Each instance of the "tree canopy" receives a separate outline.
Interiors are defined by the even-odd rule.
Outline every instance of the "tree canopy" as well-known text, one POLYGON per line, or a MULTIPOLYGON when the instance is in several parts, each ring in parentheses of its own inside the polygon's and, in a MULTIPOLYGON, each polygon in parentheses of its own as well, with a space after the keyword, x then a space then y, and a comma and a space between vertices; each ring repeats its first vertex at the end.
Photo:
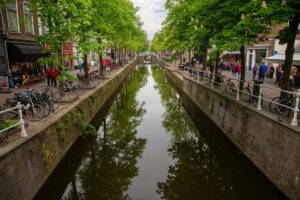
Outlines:
MULTIPOLYGON (((285 24, 284 28, 279 32, 277 37, 280 41, 280 44, 287 44, 285 67, 285 80, 283 85, 283 89, 287 89, 288 78, 292 64, 294 44, 300 20, 300 0, 269 0, 265 1, 259 0, 230 0, 226 1, 216 0, 167 0, 165 6, 169 10, 166 20, 164 21, 162 30, 155 35, 151 43, 151 50, 156 52, 168 50, 181 52, 192 50, 196 53, 201 53, 205 59, 208 50, 213 48, 213 55, 212 59, 218 62, 219 57, 219 53, 225 50, 232 51, 240 50, 242 59, 242 80, 244 80, 245 66, 245 57, 244 52, 247 45, 258 43, 261 34, 268 34, 271 30, 272 25, 277 24, 285 24)), ((202 61, 205 68, 205 60, 202 61)))

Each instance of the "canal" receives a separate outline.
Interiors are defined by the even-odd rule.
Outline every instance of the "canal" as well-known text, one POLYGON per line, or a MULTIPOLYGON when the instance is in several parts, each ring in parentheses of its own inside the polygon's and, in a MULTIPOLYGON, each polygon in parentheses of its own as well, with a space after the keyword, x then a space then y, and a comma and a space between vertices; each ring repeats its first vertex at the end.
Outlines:
POLYGON ((81 199, 117 199, 132 200, 142 199, 146 200, 167 199, 171 200, 182 199, 224 200, 251 199, 273 200, 286 198, 219 130, 185 97, 181 97, 177 91, 168 84, 165 78, 163 69, 155 66, 138 66, 129 79, 115 96, 95 118, 92 123, 97 129, 97 136, 84 136, 78 139, 35 197, 35 199, 58 199, 67 200, 72 199, 76 200, 81 199))

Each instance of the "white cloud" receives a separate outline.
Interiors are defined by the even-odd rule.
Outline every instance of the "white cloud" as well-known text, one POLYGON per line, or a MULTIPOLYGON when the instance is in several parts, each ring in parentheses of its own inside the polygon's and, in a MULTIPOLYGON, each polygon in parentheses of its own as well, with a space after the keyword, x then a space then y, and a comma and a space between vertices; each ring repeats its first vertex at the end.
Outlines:
POLYGON ((147 33, 149 38, 147 39, 152 40, 153 36, 157 31, 161 29, 161 25, 165 18, 167 13, 166 9, 164 8, 165 0, 131 0, 134 4, 135 6, 140 7, 138 14, 143 22, 144 23, 143 28, 147 33))

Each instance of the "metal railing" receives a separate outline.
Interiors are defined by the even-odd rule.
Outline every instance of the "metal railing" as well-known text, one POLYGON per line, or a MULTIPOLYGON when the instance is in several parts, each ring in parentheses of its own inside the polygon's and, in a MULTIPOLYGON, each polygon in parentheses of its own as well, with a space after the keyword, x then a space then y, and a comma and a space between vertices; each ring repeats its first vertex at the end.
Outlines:
POLYGON ((292 114, 292 121, 290 122, 291 126, 298 126, 298 122, 297 117, 299 110, 299 104, 300 90, 293 91, 283 90, 265 85, 264 85, 257 81, 242 81, 238 78, 232 77, 214 73, 209 71, 205 71, 191 67, 184 67, 185 75, 195 80, 201 84, 206 85, 212 88, 219 90, 224 90, 225 94, 234 97, 236 101, 244 101, 248 103, 252 103, 256 108, 259 111, 263 109, 263 103, 269 103, 268 109, 264 110, 270 111, 271 106, 277 108, 271 111, 273 112, 277 112, 281 121, 283 115, 281 111, 286 110, 284 111, 288 113, 287 116, 288 119, 290 114, 292 114), (240 88, 240 84, 243 82, 244 86, 242 90, 240 88), (267 93, 267 89, 269 94, 264 96, 264 92, 267 93), (278 96, 269 97, 273 95, 277 95, 278 96))
POLYGON ((19 118, 19 123, 17 123, 6 128, 2 130, 0 130, 0 134, 11 129, 20 125, 21 127, 21 137, 27 137, 27 131, 26 133, 24 118, 23 120, 22 106, 20 102, 18 102, 17 106, 13 108, 5 109, 7 110, 0 111, 0 115, 1 114, 12 111, 13 110, 18 110, 19 118))

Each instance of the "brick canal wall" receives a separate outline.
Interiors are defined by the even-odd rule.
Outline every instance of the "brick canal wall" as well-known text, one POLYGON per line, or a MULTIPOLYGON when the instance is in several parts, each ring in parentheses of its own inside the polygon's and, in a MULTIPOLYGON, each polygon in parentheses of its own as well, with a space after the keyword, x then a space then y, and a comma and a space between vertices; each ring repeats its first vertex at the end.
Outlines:
MULTIPOLYGON (((231 141, 259 168, 273 183, 291 199, 300 199, 300 187, 299 183, 300 173, 300 134, 294 129, 277 122, 273 120, 266 115, 225 96, 218 91, 213 89, 208 86, 204 86, 193 80, 185 77, 183 79, 178 76, 176 70, 170 68, 166 68, 166 76, 170 82, 178 88, 192 100, 211 120, 214 124, 218 126, 231 141)), ((168 67, 168 64, 157 59, 157 63, 164 67, 168 67)))
POLYGON ((31 133, 29 137, 24 140, 20 139, 19 144, 5 154, 0 155, 0 200, 27 200, 32 199, 64 156, 68 150, 84 130, 85 122, 90 122, 105 103, 124 82, 131 73, 137 63, 137 59, 123 68, 109 80, 106 83, 99 86, 92 92, 88 92, 83 95, 67 109, 67 111, 62 110, 52 119, 48 119, 41 125, 44 126, 35 133, 31 133))

